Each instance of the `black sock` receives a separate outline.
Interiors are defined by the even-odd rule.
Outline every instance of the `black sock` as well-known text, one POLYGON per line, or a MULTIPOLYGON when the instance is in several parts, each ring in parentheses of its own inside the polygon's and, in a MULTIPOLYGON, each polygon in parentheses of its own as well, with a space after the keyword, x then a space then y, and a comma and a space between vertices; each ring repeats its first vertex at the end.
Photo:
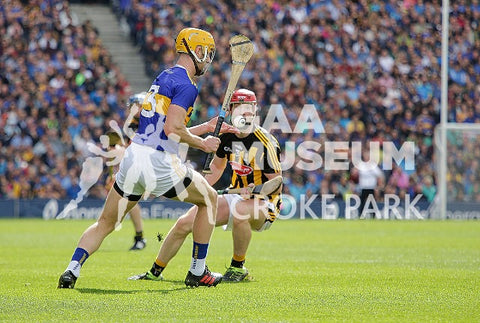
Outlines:
POLYGON ((140 232, 136 232, 135 239, 135 241, 141 241, 143 238, 143 231, 138 231, 140 232))
POLYGON ((151 269, 150 270, 150 271, 153 275, 157 277, 161 274, 165 267, 160 266, 154 262, 151 269))
POLYGON ((243 266, 245 262, 245 260, 241 261, 237 261, 232 258, 231 263, 231 265, 232 267, 243 268, 243 266))

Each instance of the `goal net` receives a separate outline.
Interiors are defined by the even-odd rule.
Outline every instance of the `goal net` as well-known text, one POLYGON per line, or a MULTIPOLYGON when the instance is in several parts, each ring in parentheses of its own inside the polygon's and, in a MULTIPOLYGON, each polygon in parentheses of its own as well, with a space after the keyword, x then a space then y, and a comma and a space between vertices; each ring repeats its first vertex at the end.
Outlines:
POLYGON ((446 123, 446 146, 442 144, 441 125, 437 126, 435 130, 434 144, 437 191, 437 195, 431 207, 430 214, 431 218, 475 219, 480 219, 480 124, 452 123, 446 123), (441 165, 442 161, 446 163, 446 171, 443 175, 441 165), (446 212, 441 212, 442 208, 446 208, 446 212), (443 194, 442 189, 445 190, 443 194))

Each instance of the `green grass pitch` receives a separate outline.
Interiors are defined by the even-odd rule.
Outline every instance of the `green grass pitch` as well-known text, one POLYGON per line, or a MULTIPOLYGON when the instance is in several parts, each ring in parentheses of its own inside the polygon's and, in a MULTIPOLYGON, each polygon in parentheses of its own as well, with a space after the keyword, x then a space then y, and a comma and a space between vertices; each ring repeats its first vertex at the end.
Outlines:
MULTIPOLYGON (((58 277, 66 267, 82 231, 93 222, 89 220, 44 221, 39 219, 1 219, 0 224, 0 321, 68 321, 123 322, 140 321, 172 322, 177 321, 204 322, 300 322, 323 321, 387 322, 480 322, 480 221, 343 221, 299 220, 277 221, 269 231, 253 234, 246 264, 253 277, 252 281, 236 284, 221 284, 214 288, 186 289, 183 281, 189 267, 192 242, 191 236, 164 272, 165 282, 128 281, 126 277, 143 272, 150 268, 160 245, 156 239, 157 232, 165 234, 174 222, 170 220, 145 220, 145 231, 148 242, 146 249, 138 252, 127 251, 133 241, 133 227, 128 219, 123 225, 123 229, 108 236, 100 249, 86 263, 74 290, 57 290, 58 277)), ((207 263, 212 270, 223 272, 230 261, 232 244, 231 233, 217 228, 212 238, 207 263)))

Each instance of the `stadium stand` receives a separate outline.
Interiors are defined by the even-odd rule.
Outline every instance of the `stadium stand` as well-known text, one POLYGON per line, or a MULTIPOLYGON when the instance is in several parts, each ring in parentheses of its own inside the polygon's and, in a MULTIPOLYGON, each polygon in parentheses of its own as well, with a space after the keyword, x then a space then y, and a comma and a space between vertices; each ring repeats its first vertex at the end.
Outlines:
MULTIPOLYGON (((181 28, 189 26, 207 29, 215 36, 218 50, 208 77, 199 81, 200 93, 193 122, 199 123, 215 115, 219 110, 230 67, 227 39, 235 33, 243 33, 255 42, 255 57, 246 67, 239 86, 255 90, 264 117, 271 104, 282 104, 290 120, 297 120, 305 103, 316 107, 326 133, 294 134, 275 132, 282 146, 289 140, 299 144, 308 138, 321 142, 327 140, 373 142, 393 141, 398 147, 409 140, 415 142, 415 171, 408 171, 401 166, 385 172, 386 188, 377 192, 413 196, 421 192, 428 201, 435 195, 434 157, 432 143, 433 129, 439 121, 440 98, 441 4, 437 1, 415 0, 393 1, 350 1, 330 0, 281 2, 271 1, 146 1, 113 0, 112 9, 145 60, 145 71, 152 79, 161 69, 174 64, 174 38, 181 28)), ((6 198, 57 197, 70 198, 76 194, 81 163, 86 155, 85 142, 98 141, 99 134, 106 132, 108 120, 114 119, 121 125, 124 118, 122 106, 128 93, 128 86, 102 45, 93 25, 79 25, 65 1, 36 1, 36 5, 24 6, 20 1, 3 1, 0 10, 1 53, 0 122, 0 196, 6 198)), ((480 123, 480 5, 478 0, 452 2, 450 24, 449 121, 480 123)), ((355 175, 347 171, 327 171, 322 167, 311 173, 294 167, 285 172, 287 193, 297 197, 301 194, 332 193, 342 196, 357 192, 355 175)), ((460 167, 468 168, 468 179, 450 175, 458 192, 452 199, 467 200, 480 195, 480 164, 464 157, 460 167)), ((90 195, 101 198, 105 195, 100 182, 90 195)), ((461 143, 455 154, 461 155, 461 143)))
MULTIPOLYGON (((82 163, 89 152, 85 147, 88 142, 98 142, 100 135, 109 130, 108 121, 114 119, 121 125, 125 116, 122 106, 130 94, 129 85, 112 61, 111 56, 104 48, 96 30, 89 22, 80 24, 65 1, 34 1, 26 5, 19 1, 3 1, 0 8, 0 30, 2 39, 0 67, 1 83, 0 109, 1 113, 0 126, 0 196, 4 198, 74 198, 79 190, 78 182, 82 163)), ((105 191, 100 183, 90 192, 90 196, 105 197, 105 191)))

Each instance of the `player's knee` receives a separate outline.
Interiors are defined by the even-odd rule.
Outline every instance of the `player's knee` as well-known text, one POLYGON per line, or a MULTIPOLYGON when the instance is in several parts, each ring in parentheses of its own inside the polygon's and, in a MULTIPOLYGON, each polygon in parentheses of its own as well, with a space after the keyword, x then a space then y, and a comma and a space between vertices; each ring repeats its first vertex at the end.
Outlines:
POLYGON ((97 227, 101 230, 107 234, 111 233, 115 228, 116 220, 115 218, 105 216, 101 215, 103 216, 100 216, 97 222, 98 223, 97 227))
POLYGON ((174 227, 175 229, 175 233, 179 235, 184 236, 188 235, 193 229, 193 223, 196 215, 198 211, 198 206, 194 205, 189 210, 186 214, 180 217, 176 222, 174 227))
POLYGON ((251 211, 253 211, 251 209, 244 207, 243 208, 241 204, 237 204, 235 210, 233 214, 233 221, 234 225, 240 225, 242 224, 250 221, 252 217, 251 211))
POLYGON ((183 236, 185 236, 192 232, 194 217, 188 216, 186 217, 180 217, 175 224, 175 230, 176 234, 183 236))
POLYGON ((236 214, 234 214, 233 221, 234 226, 242 225, 243 224, 249 222, 250 217, 247 213, 247 215, 238 213, 236 214))

